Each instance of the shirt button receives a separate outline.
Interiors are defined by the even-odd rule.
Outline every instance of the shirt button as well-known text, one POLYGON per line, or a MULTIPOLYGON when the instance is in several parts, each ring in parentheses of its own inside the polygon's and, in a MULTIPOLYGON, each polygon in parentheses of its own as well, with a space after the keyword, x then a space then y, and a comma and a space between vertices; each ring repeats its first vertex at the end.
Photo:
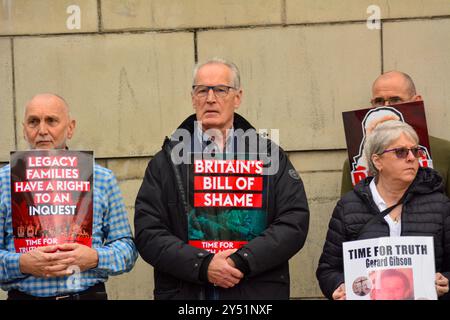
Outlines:
POLYGON ((246 253, 244 253, 244 257, 247 257, 249 255, 246 253))
POLYGON ((193 266, 197 268, 198 267, 198 263, 194 263, 196 264, 193 266))
POLYGON ((202 257, 204 256, 204 253, 198 253, 197 256, 201 258, 202 257))

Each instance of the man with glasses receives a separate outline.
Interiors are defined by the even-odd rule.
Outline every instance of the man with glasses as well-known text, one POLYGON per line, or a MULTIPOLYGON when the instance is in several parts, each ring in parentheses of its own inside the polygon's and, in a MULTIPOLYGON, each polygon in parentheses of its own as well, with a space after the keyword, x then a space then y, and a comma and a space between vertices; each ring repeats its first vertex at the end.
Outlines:
MULTIPOLYGON (((377 107, 389 105, 391 106, 397 104, 422 100, 421 95, 417 94, 414 83, 410 76, 402 72, 396 71, 389 71, 379 76, 374 82, 372 86, 372 96, 371 103, 373 107, 377 107)), ((438 171, 442 177, 445 187, 445 193, 450 197, 450 141, 431 136, 429 136, 429 140, 432 156, 434 169, 438 171)), ((343 167, 343 171, 341 189, 341 196, 353 189, 350 173, 349 161, 346 159, 343 167)), ((380 119, 373 127, 377 124, 386 120, 392 120, 392 117, 386 117, 386 119, 380 119)))
MULTIPOLYGON (((149 163, 140 189, 136 199, 135 212, 136 245, 142 258, 154 267, 154 299, 206 299, 210 300, 235 299, 288 299, 290 295, 289 267, 288 260, 303 247, 306 238, 309 222, 309 211, 303 183, 284 152, 274 143, 258 134, 246 120, 235 112, 241 104, 242 94, 239 71, 233 63, 217 58, 195 66, 191 96, 195 113, 186 119, 170 138, 166 138, 162 149, 149 163), (193 182, 212 177, 235 181, 237 171, 249 169, 248 181, 259 178, 261 189, 256 188, 246 195, 251 197, 259 193, 261 204, 247 207, 225 202, 219 205, 211 206, 196 203, 197 196, 206 198, 205 185, 198 186, 193 182), (271 161, 269 165, 276 169, 264 176, 258 174, 262 169, 260 159, 268 155, 271 161), (254 147, 258 146, 263 149, 269 145, 269 152, 264 154, 254 147), (200 174, 193 178, 193 174, 204 169, 210 175, 200 174), (218 174, 213 167, 223 171, 218 174)), ((221 191, 213 191, 217 201, 225 197, 239 196, 224 185, 221 191)))

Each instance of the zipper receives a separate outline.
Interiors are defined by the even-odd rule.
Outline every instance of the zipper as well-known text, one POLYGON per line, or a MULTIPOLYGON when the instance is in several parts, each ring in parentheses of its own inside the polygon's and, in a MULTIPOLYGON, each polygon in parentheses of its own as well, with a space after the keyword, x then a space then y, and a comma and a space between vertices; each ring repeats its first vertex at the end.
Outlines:
POLYGON ((182 217, 183 227, 185 231, 185 239, 188 240, 188 223, 187 219, 189 212, 189 205, 187 199, 186 192, 184 188, 182 179, 180 171, 176 166, 171 159, 171 153, 172 149, 170 145, 170 140, 167 136, 164 141, 163 148, 165 154, 173 173, 175 177, 175 184, 179 195, 181 200, 182 209, 185 213, 181 215, 182 217))

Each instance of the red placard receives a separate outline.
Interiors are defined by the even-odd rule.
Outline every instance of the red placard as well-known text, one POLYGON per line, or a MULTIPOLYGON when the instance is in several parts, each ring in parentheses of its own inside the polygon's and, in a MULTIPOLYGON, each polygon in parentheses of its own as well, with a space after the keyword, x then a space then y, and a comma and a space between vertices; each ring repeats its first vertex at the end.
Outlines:
POLYGON ((363 155, 364 145, 366 138, 367 129, 382 118, 394 118, 407 123, 413 127, 417 133, 419 138, 419 146, 423 152, 423 156, 419 160, 419 164, 424 167, 433 167, 427 127, 423 101, 417 101, 391 106, 387 106, 355 110, 342 113, 349 159, 351 178, 354 185, 368 176, 368 172, 367 161, 363 155))
POLYGON ((209 241, 191 240, 189 244, 198 248, 204 249, 212 253, 216 253, 222 251, 232 249, 238 249, 242 247, 249 242, 245 241, 228 241, 224 240, 216 241, 207 240, 209 241))
POLYGON ((195 160, 194 167, 194 174, 200 174, 202 173, 211 174, 262 174, 263 170, 263 162, 258 160, 219 160, 204 159, 200 160, 195 160))
POLYGON ((220 190, 227 191, 225 190, 234 191, 262 191, 263 184, 262 177, 248 177, 242 176, 238 177, 234 176, 194 176, 194 190, 220 190))
POLYGON ((251 193, 194 193, 194 207, 228 207, 251 208, 255 207, 259 209, 262 205, 262 194, 260 193, 255 194, 251 193))
POLYGON ((35 150, 31 151, 23 151, 11 152, 11 188, 13 233, 16 252, 24 253, 37 247, 71 242, 75 242, 90 246, 92 242, 93 196, 92 190, 93 176, 93 152, 83 151, 55 150, 35 150))
POLYGON ((263 162, 259 160, 228 160, 222 159, 195 159, 191 173, 193 178, 189 180, 191 187, 190 199, 192 208, 188 216, 188 222, 189 244, 201 249, 207 250, 214 253, 229 249, 240 248, 262 232, 267 226, 267 212, 265 208, 268 202, 263 200, 268 196, 268 179, 263 174, 263 162))

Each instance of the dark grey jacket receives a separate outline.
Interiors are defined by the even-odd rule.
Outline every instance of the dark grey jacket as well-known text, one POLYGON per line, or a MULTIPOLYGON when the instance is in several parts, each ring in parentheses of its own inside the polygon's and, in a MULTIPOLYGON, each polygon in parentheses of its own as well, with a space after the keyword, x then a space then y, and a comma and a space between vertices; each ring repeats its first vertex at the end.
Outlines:
MULTIPOLYGON (((206 270, 211 259, 211 254, 204 250, 188 245, 188 224, 186 211, 187 171, 189 166, 184 164, 175 166, 170 160, 170 152, 176 143, 166 138, 163 148, 149 163, 135 203, 135 239, 138 250, 143 259, 154 267, 155 288, 154 293, 155 299, 202 299, 207 281, 200 270, 206 270)), ((305 242, 309 224, 309 211, 303 184, 284 152, 280 148, 279 155, 279 171, 269 178, 267 229, 235 253, 234 261, 241 261, 240 269, 246 274, 238 285, 229 289, 218 288, 221 299, 288 299, 290 294, 290 284, 288 260, 301 249, 305 242)), ((235 113, 233 128, 246 130, 253 127, 243 118, 235 113)), ((184 128, 193 134, 195 114, 184 121, 180 128, 184 128)))
MULTIPOLYGON (((378 208, 373 201, 369 186, 372 177, 369 177, 356 185, 353 191, 348 192, 338 201, 331 218, 328 231, 316 274, 321 290, 326 297, 331 299, 333 291, 344 281, 342 243, 348 241, 389 236, 389 226, 380 213, 378 208), (382 218, 373 219, 376 214, 382 218)), ((440 272, 449 279, 450 274, 450 201, 443 193, 443 186, 442 179, 436 171, 428 168, 419 168, 417 175, 406 194, 403 204, 401 223, 401 236, 433 236, 434 241, 436 272, 440 272)))

